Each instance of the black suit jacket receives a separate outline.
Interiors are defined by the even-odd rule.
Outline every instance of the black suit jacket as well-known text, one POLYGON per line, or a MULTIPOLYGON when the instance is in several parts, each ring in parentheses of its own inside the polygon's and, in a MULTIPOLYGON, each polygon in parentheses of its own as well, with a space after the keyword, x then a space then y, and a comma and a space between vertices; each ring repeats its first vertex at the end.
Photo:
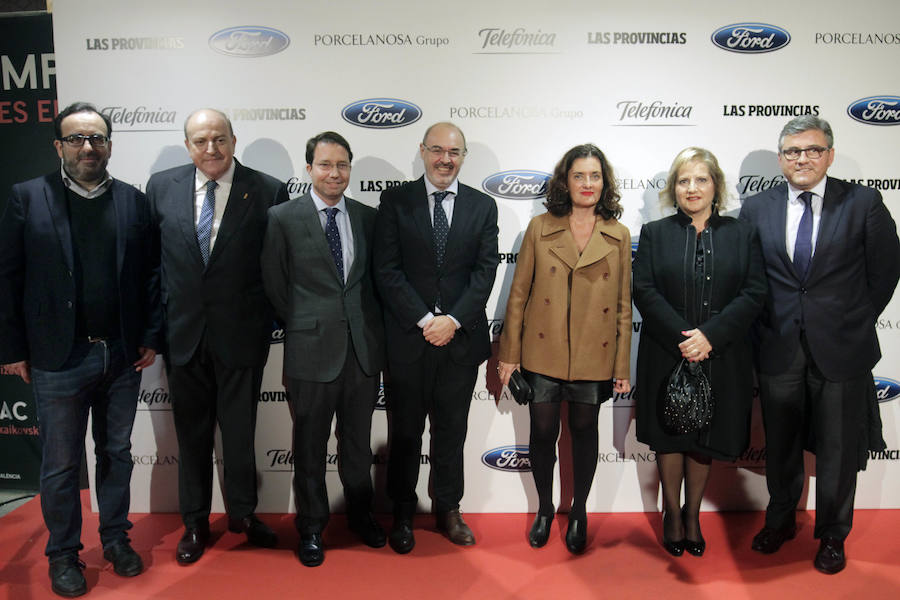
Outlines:
MULTIPOLYGON (((76 315, 76 284, 73 274, 73 246, 64 185, 61 171, 14 185, 0 225, 0 363, 6 364, 26 360, 41 370, 58 370, 71 353, 74 340, 76 315)), ((116 215, 117 288, 119 292, 121 337, 129 361, 137 360, 139 346, 160 350, 161 313, 159 302, 159 262, 157 242, 146 197, 132 186, 114 179, 110 187, 116 215)))
POLYGON ((459 364, 476 365, 490 357, 491 352, 485 307, 493 285, 499 260, 498 245, 497 208, 492 197, 459 183, 446 245, 442 269, 437 268, 424 177, 382 192, 375 228, 374 266, 376 281, 385 305, 385 326, 388 357, 392 362, 409 363, 420 357, 427 344, 417 323, 424 315, 433 310, 439 289, 443 312, 451 315, 462 324, 448 345, 451 358, 459 364))
POLYGON ((278 316, 285 324, 284 374, 291 378, 327 383, 338 377, 345 363, 347 352, 354 351, 364 372, 370 376, 377 375, 383 365, 384 332, 380 304, 376 295, 371 269, 373 232, 376 210, 349 198, 345 198, 353 238, 354 258, 344 283, 340 279, 312 197, 308 194, 271 208, 262 255, 262 269, 265 288, 278 316))
POLYGON ((211 349, 227 368, 262 367, 267 357, 273 314, 263 288, 260 260, 268 208, 288 199, 286 186, 273 177, 243 166, 235 161, 235 171, 230 195, 208 263, 204 266, 197 241, 194 214, 194 187, 195 165, 189 164, 153 174, 147 185, 147 195, 150 201, 154 221, 159 230, 161 247, 162 299, 167 324, 168 360, 175 365, 182 366, 191 359, 205 330, 211 349))
POLYGON ((840 381, 863 375, 875 365, 881 356, 874 321, 887 305, 900 277, 900 249, 895 224, 878 191, 838 179, 827 177, 822 213, 813 257, 805 279, 799 277, 786 250, 785 238, 788 192, 786 183, 746 199, 739 217, 755 225, 760 236, 769 284, 768 299, 754 331, 758 336, 760 369, 764 374, 779 374, 788 367, 798 348, 801 318, 805 320, 806 334, 813 359, 827 379, 840 381))

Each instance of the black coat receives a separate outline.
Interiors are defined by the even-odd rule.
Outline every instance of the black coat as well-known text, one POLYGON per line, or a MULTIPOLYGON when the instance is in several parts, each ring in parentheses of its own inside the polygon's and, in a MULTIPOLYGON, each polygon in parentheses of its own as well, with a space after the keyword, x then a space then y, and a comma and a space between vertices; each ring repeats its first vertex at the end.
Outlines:
POLYGON ((753 384, 753 354, 748 332, 766 297, 767 287, 760 244, 754 229, 735 219, 714 213, 704 234, 706 284, 696 295, 694 281, 697 236, 689 217, 680 212, 675 215, 643 225, 636 257, 633 263, 633 300, 643 319, 639 344, 635 393, 637 438, 659 452, 702 452, 717 458, 734 459, 747 448, 753 384), (686 338, 680 332, 699 327, 714 349, 704 364, 716 401, 716 409, 710 428, 697 434, 671 436, 662 431, 660 418, 663 392, 669 375, 681 359, 678 344, 686 338))

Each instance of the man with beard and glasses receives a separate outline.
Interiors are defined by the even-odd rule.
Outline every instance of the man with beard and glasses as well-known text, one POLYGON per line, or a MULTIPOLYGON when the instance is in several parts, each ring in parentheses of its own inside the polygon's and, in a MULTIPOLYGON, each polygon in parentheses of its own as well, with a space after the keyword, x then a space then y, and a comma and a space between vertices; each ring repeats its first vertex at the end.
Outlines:
POLYGON ((90 104, 78 102, 63 109, 55 119, 55 148, 61 160, 61 170, 14 186, 0 225, 0 361, 6 370, 33 384, 42 446, 40 485, 41 510, 50 536, 46 547, 52 590, 61 596, 80 596, 88 590, 79 558, 82 519, 79 486, 80 467, 89 411, 96 450, 96 490, 103 555, 119 576, 134 577, 143 571, 142 559, 132 548, 127 534, 132 464, 130 441, 142 369, 151 365, 160 349, 159 256, 146 196, 132 186, 112 178, 106 171, 112 148, 110 119, 90 104))

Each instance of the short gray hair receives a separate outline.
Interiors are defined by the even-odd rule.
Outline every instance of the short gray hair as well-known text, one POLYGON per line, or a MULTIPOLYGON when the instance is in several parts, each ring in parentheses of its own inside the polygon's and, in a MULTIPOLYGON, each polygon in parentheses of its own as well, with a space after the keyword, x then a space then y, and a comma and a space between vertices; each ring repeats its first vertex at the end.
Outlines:
POLYGON ((784 138, 789 135, 794 135, 811 130, 817 130, 822 131, 826 138, 828 149, 833 148, 833 134, 831 126, 826 120, 814 115, 803 115, 794 118, 785 125, 780 134, 778 142, 778 151, 781 152, 783 144, 784 138))

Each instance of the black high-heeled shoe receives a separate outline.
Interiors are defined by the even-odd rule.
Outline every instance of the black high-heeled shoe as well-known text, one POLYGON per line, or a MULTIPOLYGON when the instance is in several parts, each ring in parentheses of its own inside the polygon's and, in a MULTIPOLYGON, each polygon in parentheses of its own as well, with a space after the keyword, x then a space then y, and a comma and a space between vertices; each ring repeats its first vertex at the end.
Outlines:
POLYGON ((570 553, 575 554, 579 554, 583 552, 586 546, 586 530, 587 526, 586 517, 570 517, 569 519, 567 531, 565 539, 566 546, 570 553))
POLYGON ((528 537, 531 546, 537 548, 543 547, 547 542, 549 538, 551 526, 554 516, 552 512, 549 516, 538 513, 535 518, 528 537))
MULTIPOLYGON (((705 553, 706 543, 702 535, 699 524, 699 515, 698 517, 698 533, 700 538, 697 542, 686 537, 683 541, 683 549, 694 556, 701 556, 705 553)), ((686 507, 682 507, 682 522, 687 522, 686 515, 687 517, 686 507)))
POLYGON ((663 515, 663 524, 662 545, 667 552, 676 557, 680 557, 684 553, 686 545, 686 539, 682 538, 678 540, 670 540, 665 533, 666 528, 665 525, 666 518, 669 514, 665 513, 663 515))

